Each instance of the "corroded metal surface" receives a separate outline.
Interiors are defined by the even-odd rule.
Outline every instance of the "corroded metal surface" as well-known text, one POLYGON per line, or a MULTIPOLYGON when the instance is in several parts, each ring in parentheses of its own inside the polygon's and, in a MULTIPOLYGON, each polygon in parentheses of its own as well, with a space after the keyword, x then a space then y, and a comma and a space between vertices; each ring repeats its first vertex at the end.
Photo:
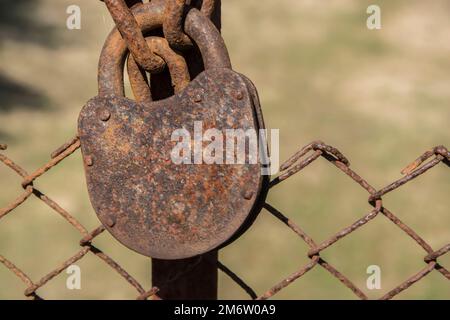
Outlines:
MULTIPOLYGON (((205 68, 231 68, 230 59, 225 45, 220 33, 215 27, 213 23, 207 19, 197 9, 192 9, 186 17, 185 26, 185 30, 194 41, 200 49, 205 68)), ((99 80, 99 95, 124 95, 124 66, 128 51, 126 43, 116 28, 114 29, 107 38, 100 57, 98 78, 99 80)), ((147 34, 152 31, 162 28, 164 17, 164 3, 160 1, 153 1, 144 4, 133 9, 133 13, 141 28, 143 33, 147 34)))
MULTIPOLYGON (((186 0, 166 0, 165 18, 163 25, 164 35, 172 47, 182 50, 190 48, 194 45, 188 35, 184 33, 184 20, 187 10, 191 9, 186 4, 186 0)), ((215 8, 216 0, 203 0, 201 4, 201 11, 205 17, 210 18, 215 8)))
MULTIPOLYGON (((221 247, 225 247, 239 237, 249 229, 255 221, 264 206, 264 204, 270 188, 270 175, 262 175, 262 186, 258 195, 258 199, 244 224, 240 228, 228 241, 224 243, 221 247)), ((259 124, 259 128, 265 128, 265 124, 263 116, 260 102, 259 95, 255 86, 251 80, 244 75, 240 74, 240 75, 246 84, 248 92, 252 101, 253 111, 254 109, 254 115, 258 124, 259 124)), ((259 139, 260 147, 265 149, 264 151, 267 156, 270 156, 267 141, 263 140, 259 136, 260 140, 259 139)), ((265 160, 264 164, 261 164, 261 169, 271 167, 267 159, 263 159, 265 160)))
POLYGON ((124 0, 104 0, 105 3, 116 25, 122 36, 125 40, 130 51, 138 63, 148 71, 157 72, 162 70, 164 66, 164 61, 158 56, 153 53, 147 44, 137 22, 127 4, 124 0))
MULTIPOLYGON (((148 37, 149 45, 157 55, 163 57, 169 68, 178 95, 154 104, 150 102, 152 98, 146 75, 130 55, 128 63, 131 84, 138 101, 148 104, 138 104, 123 98, 123 71, 127 50, 127 43, 116 30, 111 33, 106 42, 101 55, 99 69, 99 98, 94 99, 84 110, 80 118, 80 136, 87 173, 91 199, 102 222, 125 245, 143 254, 162 259, 176 259, 194 256, 203 253, 235 239, 250 226, 261 209, 268 185, 266 178, 262 178, 260 165, 199 165, 182 167, 169 162, 170 152, 175 144, 169 140, 174 129, 193 127, 195 121, 203 121, 204 129, 213 128, 220 130, 235 129, 259 129, 264 127, 256 89, 248 79, 232 71, 228 52, 220 33, 209 19, 197 9, 190 9, 185 21, 185 30, 197 45, 207 72, 201 75, 182 93, 187 82, 186 69, 182 59, 169 48, 166 40, 148 37), (107 206, 109 212, 120 211, 118 216, 128 216, 136 222, 136 228, 120 225, 116 217, 104 216, 105 209, 101 209, 97 204, 111 201, 107 186, 111 187, 112 182, 104 181, 105 173, 99 170, 98 157, 103 158, 107 150, 101 148, 102 140, 109 140, 103 143, 117 147, 121 145, 120 141, 129 141, 128 147, 121 153, 117 151, 104 166, 117 178, 117 193, 123 189, 122 198, 115 202, 113 207, 107 206), (201 190, 203 197, 179 202, 193 192, 201 190), (104 133, 98 125, 113 126, 119 134, 104 133), (120 163, 136 163, 136 159, 140 160, 137 166, 125 166, 120 174, 120 163), (133 193, 136 179, 141 180, 139 194, 133 193), (153 140, 141 142, 151 131, 153 140), (188 181, 187 190, 181 185, 179 181, 188 181), (139 119, 138 126, 129 122, 134 118, 139 119), (150 110, 157 111, 144 116, 150 110), (162 175, 158 179, 156 172, 162 175)), ((165 7, 161 0, 133 7, 133 13, 144 35, 163 26, 165 7)))
MULTIPOLYGON (((167 40, 157 37, 148 37, 146 40, 149 47, 159 56, 163 58, 170 73, 175 93, 182 91, 190 82, 190 77, 188 67, 184 58, 170 48, 167 40)), ((133 57, 130 54, 127 61, 127 66, 131 87, 135 97, 138 102, 151 102, 152 100, 151 89, 145 70, 139 67, 137 63, 133 57)))
POLYGON ((225 133, 225 129, 259 129, 260 125, 256 118, 252 98, 247 90, 247 84, 240 75, 228 69, 212 69, 206 71, 198 77, 182 92, 171 98, 149 104, 141 104, 116 96, 93 98, 82 111, 79 122, 79 132, 91 201, 101 221, 116 238, 130 248, 145 255, 163 259, 177 259, 194 256, 212 250, 231 238, 241 228, 258 202, 263 182, 260 164, 228 165, 177 165, 171 161, 171 151, 178 142, 171 141, 172 131, 183 128, 194 134, 194 121, 203 121, 203 130, 215 128, 225 133), (107 122, 100 118, 106 109, 110 115, 107 122))
MULTIPOLYGON (((197 9, 190 9, 185 21, 185 29, 199 49, 206 72, 200 75, 182 92, 188 81, 184 61, 169 48, 166 39, 148 38, 149 46, 167 62, 177 95, 168 99, 153 103, 146 75, 130 55, 128 63, 131 84, 138 101, 147 103, 139 104, 123 98, 123 71, 128 45, 116 29, 111 33, 104 46, 99 65, 99 97, 91 101, 84 109, 80 117, 80 134, 91 200, 101 220, 109 231, 125 245, 143 254, 162 259, 178 259, 194 256, 216 248, 235 239, 247 229, 260 211, 268 189, 268 179, 262 177, 260 165, 174 165, 169 158, 175 143, 170 140, 173 130, 193 128, 195 121, 203 121, 204 130, 211 128, 220 130, 235 129, 263 129, 264 125, 255 87, 248 79, 232 71, 228 52, 220 33, 209 19, 197 9), (116 188, 112 198, 111 193, 112 188, 116 188)), ((160 0, 133 7, 133 13, 144 34, 162 27, 164 19, 164 4, 160 0)))

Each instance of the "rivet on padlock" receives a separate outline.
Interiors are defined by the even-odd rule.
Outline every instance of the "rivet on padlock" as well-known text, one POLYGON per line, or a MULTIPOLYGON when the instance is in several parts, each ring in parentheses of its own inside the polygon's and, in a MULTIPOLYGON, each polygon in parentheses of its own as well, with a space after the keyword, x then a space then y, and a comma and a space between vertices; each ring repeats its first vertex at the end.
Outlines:
MULTIPOLYGON (((184 88, 169 98, 154 102, 135 102, 124 97, 123 71, 127 49, 117 30, 112 32, 105 43, 99 67, 99 96, 91 100, 83 109, 79 118, 79 133, 83 157, 95 157, 95 166, 85 168, 90 199, 99 218, 111 234, 124 245, 144 255, 160 259, 180 259, 195 256, 216 249, 233 241, 249 227, 261 209, 268 190, 268 177, 263 175, 261 163, 249 164, 175 164, 171 159, 171 152, 178 142, 172 140, 172 133, 183 128, 190 132, 194 132, 195 123, 201 123, 204 128, 214 128, 221 132, 231 129, 253 130, 257 132, 265 127, 255 86, 246 77, 232 71, 227 49, 219 32, 209 20, 196 9, 191 9, 186 16, 184 31, 200 49, 206 69, 184 88), (111 113, 107 121, 98 121, 97 111, 105 109, 111 113)), ((134 8, 134 14, 145 33, 162 27, 164 7, 158 0, 134 8)))

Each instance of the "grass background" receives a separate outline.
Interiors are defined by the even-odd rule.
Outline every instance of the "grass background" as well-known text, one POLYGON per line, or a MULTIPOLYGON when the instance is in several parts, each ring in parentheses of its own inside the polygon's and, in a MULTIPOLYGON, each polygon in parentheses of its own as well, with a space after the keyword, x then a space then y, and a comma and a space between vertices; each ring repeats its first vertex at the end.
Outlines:
MULTIPOLYGON (((449 145, 448 121, 450 114, 450 3, 445 0, 426 1, 414 0, 377 1, 345 0, 314 1, 310 0, 223 0, 223 35, 228 45, 234 68, 250 77, 259 89, 267 127, 280 129, 281 159, 286 159, 301 146, 318 139, 338 147, 350 160, 354 169, 378 189, 399 178, 401 169, 424 151, 438 144, 449 145), (380 5, 382 12, 382 30, 371 31, 366 28, 366 7, 374 3, 380 5)), ((113 24, 101 2, 88 0, 3 0, 0 5, 0 142, 9 144, 6 154, 31 171, 48 161, 50 152, 76 134, 76 122, 79 111, 87 100, 96 95, 97 60, 103 41, 113 24), (82 8, 82 29, 71 31, 65 28, 66 8, 73 3, 82 8)), ((366 193, 328 163, 319 161, 270 192, 269 202, 290 217, 319 243, 370 211, 366 193)), ((364 291, 372 298, 379 297, 424 267, 422 250, 387 219, 381 216, 324 252, 322 256, 361 288, 365 288, 367 266, 376 264, 382 268, 382 290, 364 291)), ((78 250, 79 234, 55 213, 39 201, 32 198, 0 222, 0 253, 14 262, 36 281, 78 250)), ((264 210, 252 229, 220 253, 222 261, 246 280, 260 294, 307 262, 307 247, 264 210)), ((385 198, 384 204, 421 235, 435 248, 440 248, 450 239, 448 199, 450 173, 446 167, 440 166, 426 175, 385 198)), ((131 299, 137 295, 122 278, 95 257, 89 255, 78 264, 82 269, 82 291, 68 291, 64 285, 68 275, 64 273, 38 291, 45 298, 80 299, 131 299)), ((78 152, 36 182, 36 186, 92 230, 99 222, 89 204, 80 156, 78 152)), ((316 268, 276 296, 281 299, 354 299, 353 294, 324 270, 316 268)), ((149 260, 126 249, 105 233, 95 242, 148 288, 151 284, 149 260)), ((405 299, 450 299, 450 283, 437 272, 433 273, 398 297, 405 299)), ((0 207, 10 203, 21 192, 20 179, 0 165, 0 207)), ((0 266, 0 299, 23 298, 24 285, 5 268, 0 266)), ((220 275, 220 297, 224 299, 247 297, 232 281, 220 275)), ((450 268, 449 255, 440 262, 450 268)))

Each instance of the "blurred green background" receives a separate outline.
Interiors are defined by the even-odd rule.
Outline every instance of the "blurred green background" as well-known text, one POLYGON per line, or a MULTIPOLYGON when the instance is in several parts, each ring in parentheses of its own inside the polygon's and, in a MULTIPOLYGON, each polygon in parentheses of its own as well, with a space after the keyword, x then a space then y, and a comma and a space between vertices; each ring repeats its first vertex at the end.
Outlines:
MULTIPOLYGON (((300 147, 318 138, 339 148, 351 160, 352 168, 378 189, 399 178, 401 169, 424 151, 438 144, 449 145, 448 121, 450 114, 450 1, 392 0, 387 1, 335 0, 324 1, 302 0, 223 0, 223 32, 235 69, 249 76, 259 88, 267 127, 280 129, 281 159, 286 159, 300 147), (371 31, 366 28, 368 4, 378 4, 382 10, 382 30, 371 31)), ((1 0, 0 8, 0 142, 9 144, 6 154, 31 171, 48 161, 51 152, 76 134, 77 116, 84 103, 96 94, 97 61, 104 39, 113 24, 103 4, 93 0, 1 0), (66 8, 72 4, 80 5, 82 12, 82 30, 66 29, 66 8)), ((290 217, 318 242, 352 223, 370 211, 365 192, 323 159, 271 191, 268 202, 290 217)), ((322 256, 361 288, 366 289, 366 267, 379 264, 382 271, 382 290, 365 290, 370 299, 379 297, 423 268, 424 251, 382 215, 324 252, 322 256)), ((36 281, 77 251, 80 235, 58 215, 38 200, 32 198, 0 222, 0 253, 14 262, 36 281)), ((221 261, 242 277, 260 294, 308 262, 306 245, 269 214, 263 211, 254 226, 244 236, 220 253, 221 261)), ((436 249, 450 241, 448 198, 450 174, 447 167, 441 165, 416 181, 385 197, 384 204, 421 235, 436 249)), ((124 280, 96 257, 89 255, 77 264, 82 268, 82 291, 68 291, 65 286, 67 274, 62 274, 37 292, 50 299, 118 299, 133 298, 137 295, 124 280)), ((88 201, 80 154, 76 153, 34 184, 92 230, 99 223, 88 201)), ((355 299, 354 294, 319 266, 278 294, 277 299, 355 299)), ((94 242, 148 288, 151 284, 149 260, 124 248, 106 233, 94 242)), ((397 297, 403 299, 450 299, 450 282, 437 272, 433 273, 397 297)), ((0 166, 0 208, 21 194, 20 179, 4 166, 0 166)), ((5 268, 0 265, 0 299, 23 298, 24 285, 5 268)), ((225 276, 220 274, 220 298, 247 298, 244 292, 225 276)), ((450 255, 439 261, 450 269, 450 255)))

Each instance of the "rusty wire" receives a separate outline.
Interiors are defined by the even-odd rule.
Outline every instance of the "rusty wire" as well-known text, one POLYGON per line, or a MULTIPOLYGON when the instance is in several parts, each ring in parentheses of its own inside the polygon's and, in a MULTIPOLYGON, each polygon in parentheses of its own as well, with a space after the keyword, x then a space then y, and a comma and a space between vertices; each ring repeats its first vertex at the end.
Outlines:
MULTIPOLYGON (((262 300, 269 299, 319 265, 326 270, 348 288, 359 298, 364 300, 368 299, 367 295, 348 278, 327 262, 320 257, 320 253, 371 221, 380 214, 386 217, 419 245, 426 253, 424 260, 426 266, 421 270, 384 295, 379 299, 384 300, 392 299, 425 277, 434 270, 440 273, 445 279, 450 280, 450 272, 436 260, 450 251, 450 243, 437 250, 435 250, 410 227, 403 222, 382 204, 382 196, 395 190, 407 183, 412 181, 440 163, 450 166, 450 152, 443 146, 438 146, 426 152, 415 161, 402 171, 404 177, 377 191, 369 183, 350 168, 349 161, 339 150, 320 141, 316 141, 303 148, 281 166, 281 174, 270 183, 272 188, 299 172, 321 157, 330 162, 368 192, 369 196, 368 201, 375 208, 351 225, 334 234, 323 242, 318 244, 296 224, 282 213, 268 203, 265 204, 265 209, 299 236, 310 248, 307 254, 311 261, 307 264, 275 285, 256 299, 262 300)), ((238 279, 237 283, 243 282, 240 278, 234 275, 238 279)), ((244 282, 243 289, 248 287, 244 282)))
MULTIPOLYGON (((239 286, 253 299, 265 300, 271 298, 288 286, 318 266, 322 267, 349 289, 360 299, 368 299, 367 295, 348 278, 320 256, 321 252, 329 248, 378 216, 383 215, 410 237, 425 251, 424 268, 385 294, 381 299, 385 300, 393 298, 427 276, 434 270, 440 273, 446 280, 450 280, 450 271, 438 263, 438 259, 450 252, 450 243, 436 250, 432 247, 410 227, 403 222, 382 204, 382 196, 395 190, 428 171, 440 163, 450 166, 450 153, 445 147, 439 146, 427 151, 403 171, 405 177, 379 190, 375 190, 367 181, 352 170, 346 157, 339 150, 317 140, 303 148, 281 166, 281 174, 271 182, 272 188, 299 172, 313 162, 320 158, 324 158, 335 166, 368 192, 368 201, 374 207, 371 211, 351 225, 336 233, 321 243, 316 242, 294 222, 267 202, 264 207, 267 211, 284 224, 309 246, 308 256, 311 261, 288 276, 265 292, 258 296, 253 289, 231 270, 219 261, 217 267, 239 286)), ((52 153, 51 160, 30 175, 24 169, 5 155, 0 153, 0 161, 12 170, 22 178, 21 184, 24 190, 22 194, 4 208, 0 208, 0 220, 20 206, 34 195, 61 216, 79 232, 82 237, 79 243, 81 249, 37 281, 31 280, 29 276, 11 261, 0 254, 0 262, 24 283, 26 287, 24 295, 33 299, 42 299, 37 291, 48 283, 72 264, 82 259, 89 254, 95 255, 122 276, 138 293, 137 299, 161 299, 157 296, 158 288, 154 287, 146 291, 133 277, 108 255, 93 245, 93 241, 105 231, 104 226, 99 226, 90 232, 72 215, 65 210, 57 203, 33 186, 33 182, 78 150, 80 146, 78 136, 52 153)), ((1 150, 6 150, 6 145, 1 145, 1 150)))
MULTIPOLYGON (((15 172, 23 179, 21 184, 25 191, 8 205, 0 209, 0 220, 20 206, 28 199, 32 196, 34 196, 43 202, 61 216, 79 232, 82 237, 80 241, 81 249, 54 269, 49 272, 37 281, 33 281, 26 273, 0 253, 0 264, 2 264, 21 280, 26 286, 24 295, 33 299, 42 299, 36 292, 41 288, 62 272, 68 267, 74 263, 82 259, 89 253, 95 255, 122 276, 131 286, 135 288, 138 294, 137 299, 147 299, 151 297, 156 298, 157 288, 152 288, 146 291, 139 282, 110 257, 92 244, 93 240, 105 230, 102 225, 90 232, 72 215, 50 198, 33 186, 33 182, 47 172, 56 166, 79 149, 80 145, 78 136, 68 142, 51 154, 51 160, 33 173, 29 174, 20 166, 15 162, 3 154, 0 154, 0 161, 15 172)), ((6 146, 3 144, 1 150, 6 150, 6 146)))

